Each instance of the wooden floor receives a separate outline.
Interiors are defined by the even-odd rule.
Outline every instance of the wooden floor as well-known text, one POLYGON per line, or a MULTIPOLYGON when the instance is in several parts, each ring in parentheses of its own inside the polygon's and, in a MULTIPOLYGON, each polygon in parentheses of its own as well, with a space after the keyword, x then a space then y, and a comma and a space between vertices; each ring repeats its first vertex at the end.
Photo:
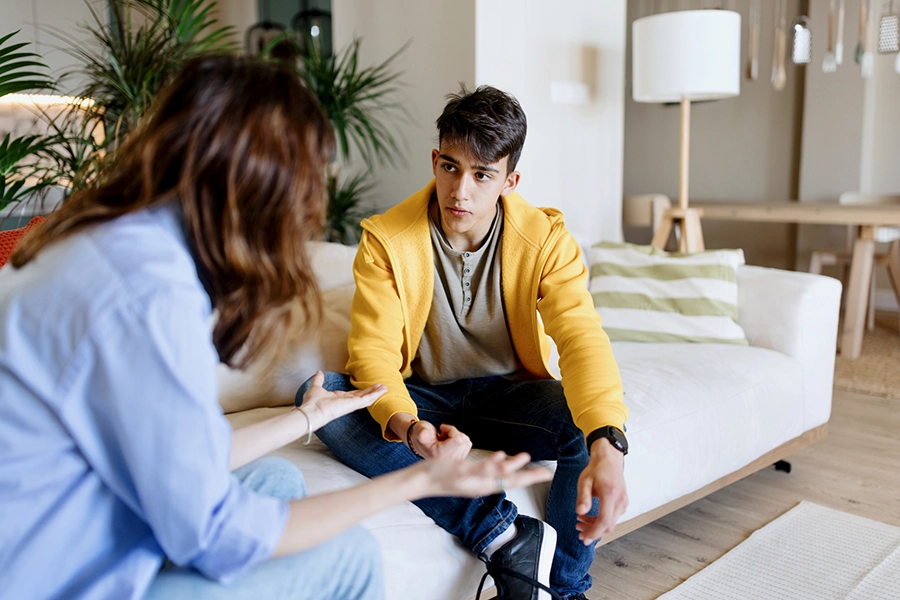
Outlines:
POLYGON ((805 500, 900 527, 900 400, 835 391, 828 438, 791 456, 792 470, 790 474, 767 468, 599 548, 591 572, 595 584, 586 594, 589 599, 650 600, 674 588, 744 540, 754 531, 805 500))

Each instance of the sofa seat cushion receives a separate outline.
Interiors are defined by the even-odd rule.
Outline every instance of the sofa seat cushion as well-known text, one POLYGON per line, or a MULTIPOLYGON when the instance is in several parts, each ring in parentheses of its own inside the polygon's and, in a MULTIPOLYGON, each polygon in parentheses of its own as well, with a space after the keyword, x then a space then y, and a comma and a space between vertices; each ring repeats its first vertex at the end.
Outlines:
POLYGON ((803 414, 801 366, 798 360, 775 351, 756 347, 713 344, 692 344, 688 353, 670 344, 615 342, 613 346, 622 377, 626 402, 630 412, 627 424, 630 451, 625 465, 630 504, 621 521, 634 517, 702 487, 744 466, 753 460, 807 430, 803 414))
MULTIPOLYGON (((463 547, 456 538, 447 534, 416 506, 410 503, 401 503, 380 512, 363 521, 362 525, 374 535, 380 546, 389 598, 425 598, 437 600, 466 600, 472 596, 484 571, 483 563, 463 547)), ((308 446, 297 440, 272 453, 291 461, 302 470, 310 496, 346 488, 365 482, 365 477, 339 462, 318 438, 314 437, 308 446)), ((542 484, 533 488, 512 490, 509 497, 523 513, 541 517, 544 511, 537 508, 546 502, 549 484, 542 484)), ((245 426, 281 412, 288 411, 290 407, 254 408, 226 415, 234 427, 245 426)), ((476 450, 476 456, 488 453, 476 450)))

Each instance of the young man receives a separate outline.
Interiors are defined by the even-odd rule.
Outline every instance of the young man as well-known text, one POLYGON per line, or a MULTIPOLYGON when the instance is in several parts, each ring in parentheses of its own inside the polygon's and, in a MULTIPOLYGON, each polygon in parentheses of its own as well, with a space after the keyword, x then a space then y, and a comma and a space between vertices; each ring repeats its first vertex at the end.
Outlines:
POLYGON ((376 383, 386 384, 389 391, 370 407, 333 422, 318 432, 321 439, 347 464, 370 477, 401 468, 421 459, 465 456, 471 447, 529 453, 536 460, 558 461, 548 500, 546 523, 521 515, 502 492, 504 481, 498 481, 498 494, 480 499, 442 498, 417 501, 420 508, 486 562, 503 599, 519 600, 551 597, 534 580, 547 584, 562 598, 579 599, 592 583, 588 573, 597 539, 611 531, 627 505, 622 459, 628 447, 622 432, 627 414, 618 369, 586 285, 587 273, 578 244, 566 229, 560 211, 531 207, 515 191, 521 176, 515 169, 526 136, 526 118, 516 99, 486 85, 451 97, 438 121, 439 149, 431 151, 434 179, 425 188, 383 214, 363 221, 363 234, 354 266, 357 289, 353 304, 347 375, 328 374, 326 389, 365 388, 376 383), (553 379, 547 368, 548 333, 557 343, 562 382, 553 379))

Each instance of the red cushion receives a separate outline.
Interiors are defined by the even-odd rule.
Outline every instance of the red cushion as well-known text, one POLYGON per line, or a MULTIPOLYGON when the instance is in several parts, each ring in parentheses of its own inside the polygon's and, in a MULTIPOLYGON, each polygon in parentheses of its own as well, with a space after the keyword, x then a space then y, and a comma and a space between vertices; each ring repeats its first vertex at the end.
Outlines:
POLYGON ((4 231, 0 231, 0 267, 4 266, 13 253, 19 240, 23 237, 25 233, 45 220, 42 216, 36 216, 30 220, 28 224, 21 228, 4 231))

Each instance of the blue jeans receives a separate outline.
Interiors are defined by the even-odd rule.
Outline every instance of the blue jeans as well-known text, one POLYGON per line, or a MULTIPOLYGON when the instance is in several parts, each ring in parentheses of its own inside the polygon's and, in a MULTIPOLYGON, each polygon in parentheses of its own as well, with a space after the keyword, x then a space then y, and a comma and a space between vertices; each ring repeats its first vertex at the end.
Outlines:
MULTIPOLYGON (((268 560, 255 566, 240 574, 233 582, 224 585, 208 579, 195 570, 186 568, 164 567, 149 588, 143 600, 257 600, 271 598, 282 600, 380 600, 384 598, 383 574, 378 544, 370 533, 359 526, 304 552, 268 560)), ((284 459, 273 457, 263 457, 233 472, 243 484, 258 493, 286 500, 302 497, 307 494, 302 472, 292 463, 284 459)))
MULTIPOLYGON (((550 488, 547 507, 547 522, 557 530, 558 538, 551 573, 551 587, 564 597, 586 591, 592 582, 588 572, 594 556, 594 545, 586 546, 578 540, 576 526, 577 481, 589 458, 583 434, 574 424, 559 381, 550 380, 510 381, 500 377, 469 379, 432 387, 414 376, 405 383, 418 408, 419 417, 435 425, 452 424, 470 437, 474 447, 487 450, 503 450, 510 454, 528 452, 534 460, 556 460, 557 469, 550 488)), ((317 435, 341 461, 366 476, 373 477, 411 465, 418 460, 404 444, 386 442, 376 421, 364 409, 331 422, 317 431, 317 435)), ((479 498, 427 498, 414 502, 442 528, 459 538, 465 547, 478 555, 515 520, 518 508, 502 494, 479 498)), ((347 375, 329 372, 325 376, 325 389, 333 390, 354 390, 347 375)), ((298 390, 295 402, 299 405, 310 381, 298 390)), ((592 514, 596 514, 596 499, 592 514)))

